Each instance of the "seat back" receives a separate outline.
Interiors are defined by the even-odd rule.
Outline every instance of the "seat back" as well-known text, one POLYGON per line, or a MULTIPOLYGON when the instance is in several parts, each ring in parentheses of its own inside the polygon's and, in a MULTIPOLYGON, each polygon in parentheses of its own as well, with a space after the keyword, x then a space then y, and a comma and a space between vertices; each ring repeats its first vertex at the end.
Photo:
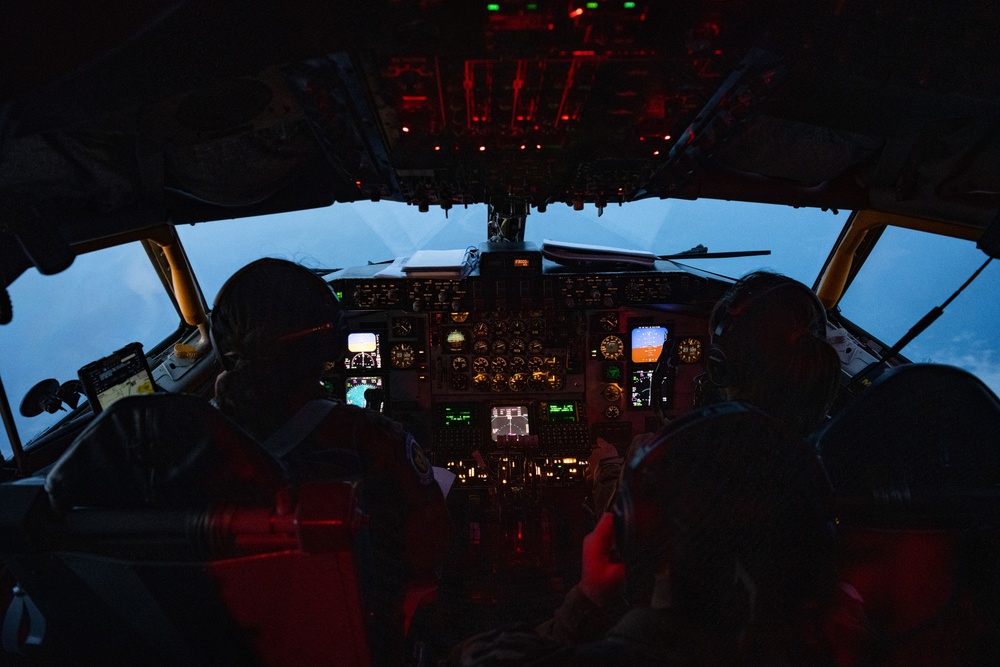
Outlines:
POLYGON ((0 486, 0 556, 46 621, 46 636, 32 656, 43 661, 127 664, 250 664, 273 665, 330 664, 366 665, 370 661, 353 545, 360 521, 353 482, 310 483, 300 488, 294 500, 283 490, 279 467, 259 446, 205 402, 193 397, 156 396, 121 400, 95 420, 54 467, 45 481, 34 479, 0 486))
POLYGON ((840 569, 842 578, 860 594, 871 635, 863 661, 884 664, 966 664, 995 649, 989 642, 997 630, 990 621, 997 597, 997 566, 973 567, 973 560, 1000 522, 1000 401, 979 379, 960 369, 934 364, 912 364, 891 369, 815 435, 815 442, 832 483, 840 522, 840 569))

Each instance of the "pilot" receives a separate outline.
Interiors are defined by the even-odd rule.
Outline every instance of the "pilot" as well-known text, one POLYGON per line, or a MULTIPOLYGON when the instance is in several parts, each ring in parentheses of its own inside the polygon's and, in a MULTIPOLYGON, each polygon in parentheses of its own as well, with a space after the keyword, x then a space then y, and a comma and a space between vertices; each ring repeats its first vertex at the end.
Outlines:
POLYGON ((529 664, 534 665, 830 664, 821 626, 836 585, 829 486, 815 454, 802 440, 785 436, 782 425, 746 403, 728 402, 704 407, 673 422, 635 453, 627 466, 619 494, 584 543, 582 578, 553 620, 540 628, 491 631, 464 641, 452 651, 447 664, 459 667, 529 664), (618 621, 605 611, 624 593, 630 607, 618 621))
MULTIPOLYGON (((714 307, 709 320, 710 346, 705 359, 706 372, 697 379, 696 400, 699 404, 725 400, 744 401, 759 408, 776 419, 790 436, 801 437, 813 431, 824 419, 836 396, 840 371, 839 356, 826 339, 826 311, 816 295, 802 283, 777 273, 759 270, 744 276, 731 286, 714 307)), ((594 497, 598 515, 605 508, 618 481, 624 460, 613 446, 599 439, 588 462, 588 475, 594 486, 594 497)), ((640 434, 629 449, 633 450, 650 438, 651 434, 640 434)), ((665 346, 658 365, 669 362, 670 347, 665 346)), ((654 400, 654 409, 662 424, 667 421, 654 400)))
POLYGON ((401 653, 403 589, 411 583, 432 580, 450 544, 453 526, 441 491, 421 447, 401 426, 377 412, 333 400, 319 382, 327 363, 343 359, 346 334, 345 315, 335 294, 326 282, 303 266, 281 259, 260 259, 237 271, 220 289, 211 314, 211 334, 214 347, 224 369, 215 382, 216 406, 240 425, 283 463, 293 484, 322 479, 359 477, 362 506, 368 517, 378 591, 383 597, 374 603, 383 616, 377 641, 389 656, 379 662, 393 663, 401 653))

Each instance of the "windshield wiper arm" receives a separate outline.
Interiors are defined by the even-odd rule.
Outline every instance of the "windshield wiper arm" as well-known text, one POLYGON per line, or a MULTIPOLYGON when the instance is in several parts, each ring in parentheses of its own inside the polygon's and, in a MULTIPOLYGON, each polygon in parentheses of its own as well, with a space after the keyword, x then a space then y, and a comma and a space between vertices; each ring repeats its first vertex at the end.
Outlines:
POLYGON ((767 250, 732 251, 728 252, 709 252, 706 246, 699 244, 693 248, 683 252, 679 253, 657 256, 658 260, 687 259, 703 259, 732 258, 770 255, 771 251, 767 250))

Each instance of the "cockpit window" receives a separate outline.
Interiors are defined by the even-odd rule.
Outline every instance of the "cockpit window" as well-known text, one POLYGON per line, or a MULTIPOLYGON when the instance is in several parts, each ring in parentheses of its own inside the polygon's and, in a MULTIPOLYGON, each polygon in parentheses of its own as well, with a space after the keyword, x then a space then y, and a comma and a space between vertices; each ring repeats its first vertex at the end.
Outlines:
MULTIPOLYGON (((972 242, 933 235, 907 229, 889 227, 884 232, 840 302, 841 311, 849 319, 888 345, 892 345, 934 307, 942 305, 988 258, 972 242)), ((973 372, 995 391, 1000 392, 1000 307, 995 295, 1000 291, 1000 262, 993 261, 973 283, 945 308, 944 313, 902 351, 902 355, 915 362, 932 362, 958 366, 973 372)))
MULTIPOLYGON (((22 399, 34 384, 52 377, 61 384, 77 378, 77 371, 84 364, 107 355, 131 342, 142 342, 147 352, 179 327, 180 318, 141 245, 130 243, 77 257, 67 270, 52 276, 42 276, 33 268, 21 276, 8 288, 15 312, 12 321, 0 328, 0 370, 22 443, 26 444, 66 415, 66 411, 44 412, 32 418, 22 417, 19 409, 22 399)), ((0 438, 0 449, 6 459, 13 453, 5 432, 0 438)))
MULTIPOLYGON (((552 204, 543 214, 532 209, 527 220, 524 240, 540 246, 545 239, 647 250, 659 255, 680 253, 701 245, 711 252, 770 250, 771 255, 709 260, 683 260, 698 268, 734 278, 761 267, 776 270, 811 285, 845 221, 847 215, 814 209, 702 199, 697 201, 652 199, 605 207, 601 215, 590 203, 580 212, 564 204, 552 204)), ((179 227, 178 232, 206 297, 211 303, 224 281, 241 266, 263 256, 281 257, 318 269, 341 268, 388 261, 411 254, 417 249, 452 249, 478 245, 487 239, 487 209, 486 205, 455 206, 447 213, 437 208, 421 214, 413 206, 392 202, 361 202, 283 214, 278 225, 273 216, 179 227)))

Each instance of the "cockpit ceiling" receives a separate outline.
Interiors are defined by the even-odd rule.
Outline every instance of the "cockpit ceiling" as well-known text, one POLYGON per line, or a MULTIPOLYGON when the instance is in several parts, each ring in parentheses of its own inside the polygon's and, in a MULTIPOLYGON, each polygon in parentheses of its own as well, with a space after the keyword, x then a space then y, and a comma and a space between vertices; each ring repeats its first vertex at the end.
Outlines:
POLYGON ((985 227, 1000 208, 1000 55, 995 48, 1000 9, 992 0, 957 3, 831 0, 827 2, 707 0, 703 2, 374 0, 362 3, 307 0, 289 3, 143 3, 108 0, 92 12, 45 0, 21 0, 0 8, 0 40, 8 51, 0 61, 0 193, 4 202, 4 262, 19 265, 25 227, 41 228, 72 243, 164 221, 193 222, 320 206, 336 201, 393 200, 425 209, 514 198, 542 210, 549 204, 615 203, 647 197, 720 198, 839 208, 867 207, 985 227))

